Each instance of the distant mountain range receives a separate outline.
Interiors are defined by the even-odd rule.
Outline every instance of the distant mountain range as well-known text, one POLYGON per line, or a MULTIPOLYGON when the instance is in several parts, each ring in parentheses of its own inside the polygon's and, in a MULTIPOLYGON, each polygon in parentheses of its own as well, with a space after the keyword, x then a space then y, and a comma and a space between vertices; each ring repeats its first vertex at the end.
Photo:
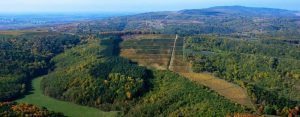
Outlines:
POLYGON ((183 14, 198 15, 220 15, 225 14, 238 15, 257 16, 271 16, 276 17, 280 16, 283 17, 290 16, 294 16, 299 12, 293 11, 280 9, 268 8, 247 7, 241 6, 216 6, 218 7, 213 7, 204 9, 200 9, 186 10, 179 11, 179 13, 183 14))
POLYGON ((113 17, 102 19, 101 20, 101 16, 97 16, 98 18, 91 14, 91 18, 85 17, 84 18, 90 21, 86 22, 82 17, 78 18, 75 14, 73 19, 69 14, 68 18, 73 20, 67 22, 61 18, 52 18, 48 16, 40 18, 34 16, 22 17, 20 18, 25 18, 25 20, 21 20, 9 18, 2 17, 2 21, 0 15, 0 29, 14 29, 32 27, 37 27, 45 25, 52 27, 51 22, 54 24, 61 24, 66 23, 79 22, 84 21, 79 25, 80 30, 85 31, 102 31, 103 27, 113 27, 110 29, 115 31, 130 30, 152 30, 161 32, 166 33, 173 33, 177 31, 184 31, 185 33, 190 30, 190 33, 213 33, 211 32, 219 33, 246 32, 253 32, 268 31, 289 30, 296 31, 300 24, 300 12, 280 9, 266 8, 261 8, 238 6, 219 6, 215 7, 201 9, 191 9, 175 11, 151 12, 125 16, 113 17))
POLYGON ((82 23, 78 26, 76 32, 85 33, 89 33, 93 34, 98 32, 109 31, 128 31, 132 30, 145 31, 154 31, 162 33, 171 34, 177 33, 178 34, 204 34, 208 33, 227 34, 235 33, 252 34, 260 34, 264 33, 275 34, 300 34, 300 13, 296 11, 285 10, 281 9, 263 8, 259 8, 239 6, 217 6, 219 7, 214 7, 202 9, 193 9, 177 11, 150 12, 133 15, 129 15, 125 16, 109 18, 101 20, 94 21, 82 23), (108 31, 106 27, 111 27, 108 31))
POLYGON ((185 15, 194 16, 198 16, 196 17, 203 16, 234 16, 239 15, 237 16, 263 17, 296 17, 300 15, 300 12, 281 9, 267 8, 252 7, 236 6, 218 6, 209 8, 201 9, 190 9, 182 10, 174 12, 170 11, 171 12, 152 12, 139 14, 134 17, 146 17, 147 15, 152 16, 153 19, 157 18, 161 18, 165 16, 171 17, 172 15, 173 17, 180 16, 187 16, 185 15))

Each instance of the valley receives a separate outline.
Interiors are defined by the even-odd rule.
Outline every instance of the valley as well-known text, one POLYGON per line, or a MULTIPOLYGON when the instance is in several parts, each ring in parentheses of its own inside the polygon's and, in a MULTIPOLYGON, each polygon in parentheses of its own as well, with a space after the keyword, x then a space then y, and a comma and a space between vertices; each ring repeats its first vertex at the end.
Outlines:
POLYGON ((198 116, 214 116, 219 117, 230 116, 300 116, 300 95, 299 91, 300 81, 300 18, 295 11, 279 9, 236 6, 218 6, 209 8, 172 11, 151 12, 138 14, 113 16, 99 15, 79 15, 67 15, 43 17, 47 20, 37 18, 43 16, 12 16, 20 20, 14 20, 7 17, 1 22, 10 22, 0 28, 0 54, 0 116, 9 117, 27 116, 80 117, 96 117, 100 116, 115 117, 198 116), (56 17, 61 19, 56 21, 56 17))
POLYGON ((103 116, 112 117, 116 117, 118 113, 119 112, 105 112, 95 108, 84 106, 78 105, 70 102, 62 101, 46 96, 42 93, 41 86, 41 82, 43 78, 44 77, 40 77, 32 80, 32 86, 33 90, 31 91, 29 95, 27 95, 23 98, 18 100, 15 100, 19 103, 25 103, 34 104, 40 107, 45 107, 50 110, 52 111, 59 112, 63 113, 65 116, 76 117, 84 117, 82 116, 95 117, 103 116))

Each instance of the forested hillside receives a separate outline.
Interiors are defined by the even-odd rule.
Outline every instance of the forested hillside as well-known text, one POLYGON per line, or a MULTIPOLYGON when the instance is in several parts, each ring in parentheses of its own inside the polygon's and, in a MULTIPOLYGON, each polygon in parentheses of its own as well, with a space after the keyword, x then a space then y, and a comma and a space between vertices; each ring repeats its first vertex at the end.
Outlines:
POLYGON ((100 41, 96 40, 87 45, 83 45, 69 50, 64 53, 57 56, 53 60, 56 64, 55 71, 45 76, 42 82, 42 88, 46 96, 47 95, 59 99, 84 105, 96 107, 102 110, 115 110, 122 111, 122 116, 170 116, 179 114, 186 115, 206 115, 213 114, 217 116, 224 116, 231 113, 237 112, 246 113, 251 113, 250 109, 232 103, 228 100, 211 91, 207 88, 196 84, 173 73, 165 71, 156 71, 148 70, 144 67, 140 67, 130 61, 115 55, 114 51, 117 47, 118 38, 106 39, 100 41), (196 98, 198 100, 190 101, 196 98))
POLYGON ((235 83, 247 89, 248 93, 254 102, 261 109, 259 113, 283 115, 288 113, 288 108, 292 108, 299 106, 300 96, 298 87, 299 87, 300 70, 299 53, 299 44, 292 44, 278 38, 259 40, 248 40, 224 37, 220 37, 212 35, 204 35, 200 36, 195 36, 186 38, 185 51, 185 55, 188 60, 192 62, 194 72, 211 72, 219 77, 235 83))
POLYGON ((154 78, 150 80, 153 87, 150 92, 143 97, 139 100, 137 102, 134 106, 130 107, 129 111, 124 115, 129 117, 150 116, 179 116, 177 115, 184 116, 218 116, 233 115, 233 113, 253 113, 253 110, 231 102, 208 88, 195 83, 188 80, 182 77, 177 74, 167 71, 154 71, 154 78))
POLYGON ((116 56, 113 56, 114 40, 103 40, 100 42, 95 40, 92 44, 88 45, 80 46, 76 48, 70 50, 54 58, 53 60, 56 64, 56 68, 55 71, 49 74, 43 79, 42 84, 42 88, 46 95, 60 99, 65 100, 84 105, 94 106, 97 107, 101 107, 105 110, 119 110, 120 106, 125 105, 129 101, 137 96, 142 95, 143 91, 147 89, 145 81, 147 80, 147 73, 145 68, 139 67, 130 63, 130 61, 116 56))
POLYGON ((1 65, 0 74, 0 101, 5 101, 22 96, 30 88, 29 84, 31 79, 35 77, 40 75, 45 74, 51 69, 52 64, 49 60, 57 54, 62 52, 66 49, 77 45, 80 41, 78 36, 69 35, 52 33, 30 33, 18 36, 0 35, 0 67, 1 65))

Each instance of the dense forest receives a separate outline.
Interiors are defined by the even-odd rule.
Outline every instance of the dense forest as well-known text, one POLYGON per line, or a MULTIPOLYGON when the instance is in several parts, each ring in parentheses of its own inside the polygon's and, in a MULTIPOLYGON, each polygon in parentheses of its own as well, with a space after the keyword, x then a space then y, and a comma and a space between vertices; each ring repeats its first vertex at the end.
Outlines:
POLYGON ((51 58, 67 49, 77 45, 80 41, 79 37, 71 35, 61 34, 50 34, 42 33, 34 34, 28 33, 30 34, 26 34, 18 36, 8 36, 4 35, 0 36, 0 67, 1 65, 0 74, 0 101, 4 101, 19 97, 27 91, 25 90, 30 88, 29 84, 31 79, 35 77, 40 75, 45 74, 51 69, 52 64, 50 61, 51 58))
POLYGON ((192 62, 193 66, 193 71, 198 72, 211 72, 219 77, 235 83, 247 89, 250 96, 259 108, 264 108, 261 113, 276 115, 286 115, 290 108, 293 108, 299 105, 300 98, 298 86, 300 78, 299 45, 295 44, 290 44, 283 40, 277 39, 254 40, 223 37, 212 35, 202 35, 200 36, 187 37, 185 45, 185 55, 188 60, 192 62))
POLYGON ((40 108, 36 106, 29 104, 19 104, 11 102, 0 102, 0 116, 5 117, 25 117, 29 116, 31 117, 35 116, 44 117, 66 117, 61 113, 57 113, 50 111, 49 111, 45 108, 40 108))
POLYGON ((133 64, 132 65, 130 61, 113 55, 114 45, 113 47, 114 40, 104 40, 100 42, 95 39, 91 44, 74 48, 54 58, 53 60, 56 64, 56 70, 43 78, 42 84, 42 88, 45 94, 59 99, 71 101, 75 103, 92 106, 107 108, 107 110, 113 110, 110 108, 121 108, 118 106, 126 104, 126 101, 131 99, 142 94, 144 90, 146 90, 145 82, 147 77, 147 73, 146 69, 133 64))

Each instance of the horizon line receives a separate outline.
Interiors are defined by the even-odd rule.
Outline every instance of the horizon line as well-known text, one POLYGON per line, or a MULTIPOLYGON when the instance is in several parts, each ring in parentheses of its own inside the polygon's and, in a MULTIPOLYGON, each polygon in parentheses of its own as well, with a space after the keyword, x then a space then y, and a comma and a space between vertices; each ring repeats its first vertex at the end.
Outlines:
POLYGON ((20 14, 40 14, 44 13, 49 14, 81 14, 85 13, 92 14, 101 14, 105 13, 114 14, 136 14, 140 13, 157 12, 174 12, 184 10, 195 10, 200 9, 198 10, 204 9, 216 7, 240 7, 257 8, 262 8, 275 9, 286 10, 291 11, 300 12, 300 10, 290 9, 279 8, 273 7, 259 7, 261 6, 256 7, 243 5, 217 5, 215 6, 206 7, 200 8, 189 8, 178 10, 153 10, 135 11, 129 11, 131 10, 125 11, 96 11, 98 10, 92 11, 93 10, 89 11, 17 11, 1 12, 0 10, 0 14, 3 15, 9 14, 13 15, 20 14))

